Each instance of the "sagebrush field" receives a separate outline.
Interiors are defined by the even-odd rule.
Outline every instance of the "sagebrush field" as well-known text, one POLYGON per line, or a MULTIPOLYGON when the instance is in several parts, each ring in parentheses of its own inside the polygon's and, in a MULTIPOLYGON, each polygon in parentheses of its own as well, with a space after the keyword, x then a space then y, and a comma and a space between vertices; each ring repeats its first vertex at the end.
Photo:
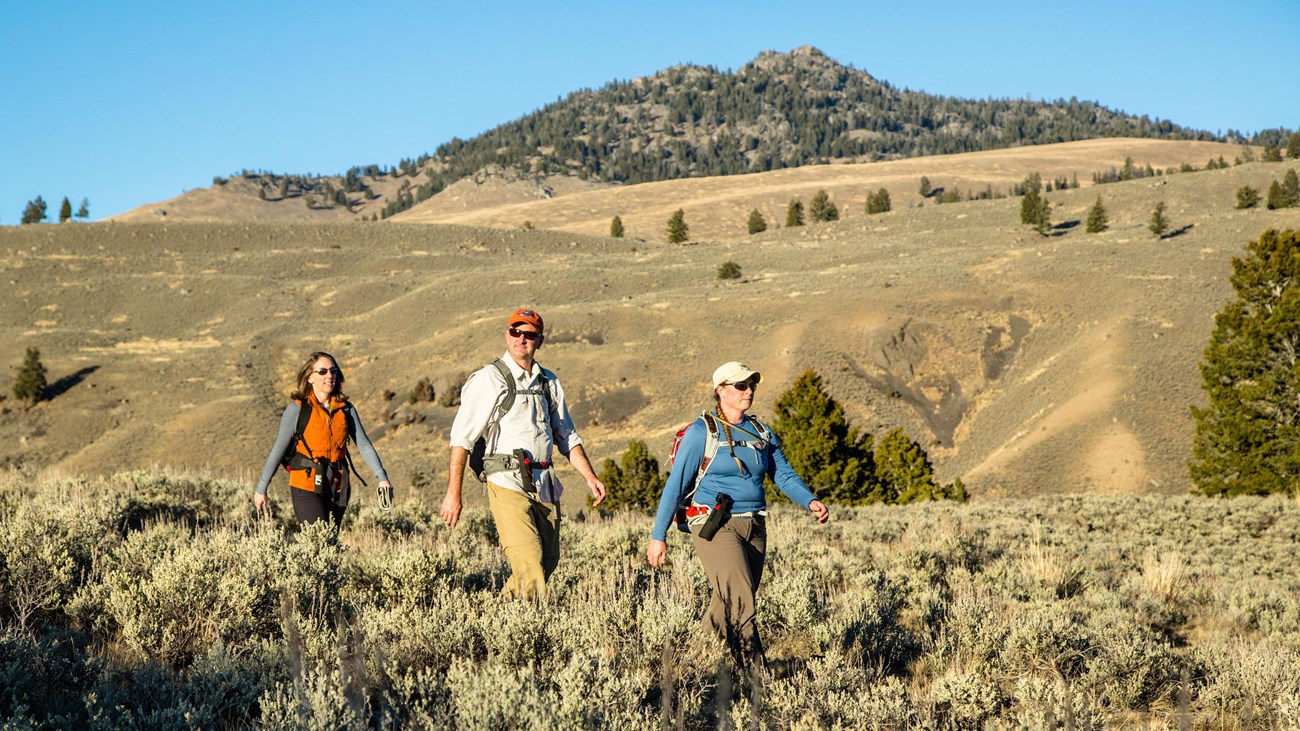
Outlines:
POLYGON ((737 727, 890 729, 1039 728, 1295 728, 1300 722, 1300 582, 1296 569, 1300 508, 1293 500, 1150 496, 1049 496, 835 510, 832 522, 820 528, 785 506, 774 509, 760 610, 772 674, 762 688, 725 670, 723 649, 701 637, 698 622, 709 592, 689 542, 670 536, 671 570, 653 571, 642 558, 651 519, 639 514, 574 513, 564 524, 564 553, 548 604, 538 607, 497 598, 507 569, 486 510, 471 510, 457 530, 444 528, 430 505, 412 498, 383 515, 363 493, 340 536, 288 522, 283 483, 273 486, 277 517, 258 521, 250 509, 251 484, 176 473, 130 472, 97 479, 51 479, 13 470, 0 477, 0 710, 4 728, 661 728, 737 727))

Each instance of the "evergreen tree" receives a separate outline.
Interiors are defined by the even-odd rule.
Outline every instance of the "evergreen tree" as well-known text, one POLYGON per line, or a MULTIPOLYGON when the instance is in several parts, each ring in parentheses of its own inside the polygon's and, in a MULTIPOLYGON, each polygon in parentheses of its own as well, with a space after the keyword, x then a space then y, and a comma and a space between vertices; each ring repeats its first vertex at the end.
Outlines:
POLYGON ((1206 495, 1258 495, 1283 492, 1295 496, 1300 483, 1300 370, 1295 366, 1300 345, 1300 245, 1300 232, 1269 229, 1248 245, 1244 258, 1234 258, 1231 281, 1237 297, 1219 312, 1200 368, 1208 398, 1207 408, 1191 408, 1196 424, 1190 473, 1197 488, 1206 495))
POLYGON ((24 401, 29 406, 45 398, 47 387, 46 375, 48 371, 41 361, 39 349, 27 346, 23 363, 14 384, 12 393, 17 400, 24 401))
POLYGON ((869 193, 866 204, 866 213, 871 214, 876 214, 890 211, 892 207, 889 191, 882 187, 877 193, 869 193))
POLYGON ((753 209, 749 215, 747 223, 748 234, 754 234, 763 232, 767 230, 767 225, 765 219, 758 209, 753 209))
POLYGON ((1295 207, 1300 206, 1300 176, 1297 176, 1296 169, 1289 169, 1284 176, 1280 187, 1282 195, 1282 207, 1295 207))
POLYGON ((688 238, 689 227, 684 220, 684 211, 678 208, 670 218, 667 225, 666 234, 667 242, 673 244, 686 242, 688 238))
POLYGON ((631 440, 618 463, 606 458, 597 476, 607 487, 607 497, 602 505, 611 510, 623 508, 648 512, 655 511, 668 475, 660 473, 658 460, 653 456, 645 443, 639 440, 631 440))
POLYGON ((1050 216, 1051 207, 1049 202, 1044 198, 1040 198, 1037 206, 1035 218, 1033 225, 1034 230, 1044 237, 1053 228, 1050 216))
POLYGON ((1273 180, 1268 191, 1266 199, 1266 209, 1273 210, 1287 207, 1286 198, 1281 185, 1277 180, 1273 180))
POLYGON ((1282 153, 1280 148, 1275 146, 1265 146, 1262 155, 1262 162, 1282 162, 1282 153))
POLYGON ((771 425, 781 442, 783 452, 796 472, 826 501, 844 504, 858 504, 883 501, 886 497, 876 482, 870 435, 860 432, 848 424, 843 408, 825 390, 820 376, 812 370, 807 370, 778 399, 775 406, 776 416, 771 425))
POLYGON ((805 224, 802 203, 797 200, 792 198, 788 205, 785 225, 787 228, 801 226, 805 224))
POLYGON ((1148 226, 1149 230, 1159 238, 1169 229, 1169 222, 1165 214, 1165 202, 1158 202, 1152 213, 1148 226))
POLYGON ((825 222, 838 220, 839 216, 837 207, 834 203, 830 201, 827 191, 821 189, 815 195, 810 203, 808 211, 808 217, 811 222, 825 222))
POLYGON ((616 215, 611 219, 610 230, 610 237, 615 238, 622 238, 625 234, 624 226, 620 216, 616 215))
POLYGON ((1096 201, 1089 211, 1087 215, 1085 226, 1087 233, 1099 233, 1108 229, 1108 217, 1107 212, 1099 195, 1096 201))
POLYGON ((83 198, 76 212, 75 216, 80 219, 84 220, 89 217, 89 203, 88 198, 83 197, 83 198))
POLYGON ((920 180, 919 192, 922 197, 928 197, 932 190, 931 182, 926 176, 922 176, 920 180))
POLYGON ((1290 159, 1295 159, 1300 158, 1300 132, 1296 132, 1291 134, 1288 138, 1286 149, 1286 157, 1290 159))
POLYGON ((1259 191, 1249 186, 1243 186, 1237 190, 1236 197, 1236 209, 1247 209, 1254 208, 1260 200, 1259 191))
POLYGON ((65 196, 62 201, 60 208, 59 218, 59 222, 63 223, 71 219, 73 213, 71 204, 67 197, 65 196))
POLYGON ((926 453, 920 444, 908 438, 901 428, 894 428, 877 443, 874 453, 877 478, 885 494, 893 497, 887 501, 903 504, 921 500, 953 499, 964 502, 968 498, 963 484, 958 480, 951 485, 941 486, 935 480, 933 467, 926 453))
POLYGON ((1042 200, 1041 194, 1038 190, 1028 187, 1023 195, 1020 216, 1021 223, 1026 224, 1033 225, 1041 218, 1040 211, 1042 200))
POLYGON ((28 202, 24 210, 21 220, 21 224, 32 224, 42 222, 46 217, 47 205, 39 194, 34 200, 28 202))

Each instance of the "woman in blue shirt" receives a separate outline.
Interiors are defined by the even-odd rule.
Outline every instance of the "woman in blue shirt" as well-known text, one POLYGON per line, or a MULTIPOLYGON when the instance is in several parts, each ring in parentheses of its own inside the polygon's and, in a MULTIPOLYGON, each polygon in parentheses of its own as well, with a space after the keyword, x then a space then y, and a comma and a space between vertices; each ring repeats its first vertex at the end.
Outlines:
POLYGON ((705 457, 711 457, 704 475, 698 479, 687 515, 692 538, 714 593, 703 623, 720 638, 725 639, 739 667, 764 668, 764 655, 756 624, 756 593, 761 580, 766 544, 764 478, 769 477, 791 500, 811 511, 820 524, 828 521, 829 511, 794 471, 786 459, 774 434, 747 415, 762 374, 734 360, 718 368, 713 375, 715 412, 711 415, 716 425, 717 438, 715 454, 705 455, 711 438, 705 415, 695 421, 684 433, 660 501, 647 554, 648 562, 658 569, 667 559, 666 533, 683 498, 689 494, 705 457), (701 537, 700 530, 722 494, 731 499, 730 515, 710 540, 701 537))

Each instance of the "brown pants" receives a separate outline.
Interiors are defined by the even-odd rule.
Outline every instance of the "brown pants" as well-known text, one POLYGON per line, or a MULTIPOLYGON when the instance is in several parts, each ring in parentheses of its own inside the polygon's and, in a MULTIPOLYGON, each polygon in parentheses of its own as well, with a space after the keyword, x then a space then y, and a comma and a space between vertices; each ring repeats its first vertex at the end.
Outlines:
POLYGON ((756 594, 762 577, 766 544, 765 518, 759 516, 751 518, 731 517, 709 542, 698 537, 698 525, 692 529, 692 539, 713 591, 709 608, 703 619, 705 626, 726 642, 739 667, 746 669, 751 663, 761 669, 764 664, 764 653, 756 622, 756 594))
POLYGON ((560 554, 559 533, 560 513, 558 504, 543 503, 526 494, 487 483, 490 508, 496 524, 500 544, 505 553, 512 572, 502 590, 502 595, 542 601, 547 598, 546 582, 558 564, 560 554))

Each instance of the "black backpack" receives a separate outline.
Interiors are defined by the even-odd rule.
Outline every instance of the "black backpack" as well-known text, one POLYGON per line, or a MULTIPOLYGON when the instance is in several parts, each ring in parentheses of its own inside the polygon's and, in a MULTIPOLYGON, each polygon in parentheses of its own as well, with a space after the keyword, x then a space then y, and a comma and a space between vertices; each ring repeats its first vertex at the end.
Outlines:
MULTIPOLYGON (((468 466, 479 482, 486 483, 484 459, 487 453, 487 446, 489 434, 495 449, 501 419, 514 407, 516 396, 520 394, 508 366, 498 357, 489 364, 494 366, 503 378, 505 386, 496 403, 493 414, 480 437, 476 440, 468 458, 468 466)), ((540 375, 540 386, 521 393, 541 395, 547 399, 547 408, 549 412, 549 392, 546 371, 539 366, 540 375)))

